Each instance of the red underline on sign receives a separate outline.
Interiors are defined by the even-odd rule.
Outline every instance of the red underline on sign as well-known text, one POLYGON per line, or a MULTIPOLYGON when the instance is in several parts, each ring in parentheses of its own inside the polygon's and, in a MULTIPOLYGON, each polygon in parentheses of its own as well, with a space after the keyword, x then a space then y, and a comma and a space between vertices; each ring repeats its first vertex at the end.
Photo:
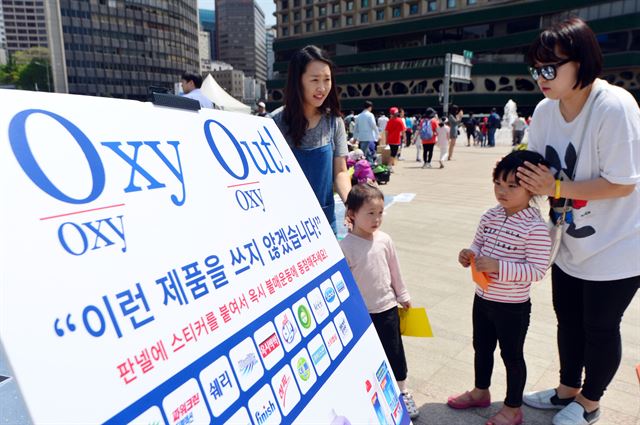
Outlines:
POLYGON ((85 210, 79 211, 63 214, 52 216, 40 218, 41 221, 51 219, 63 217, 73 215, 89 212, 107 209, 111 208, 120 207, 126 205, 124 203, 102 207, 85 210))
POLYGON ((234 185, 227 186, 227 188, 230 188, 242 186, 256 184, 260 182, 258 181, 254 181, 256 182, 250 182, 234 185))

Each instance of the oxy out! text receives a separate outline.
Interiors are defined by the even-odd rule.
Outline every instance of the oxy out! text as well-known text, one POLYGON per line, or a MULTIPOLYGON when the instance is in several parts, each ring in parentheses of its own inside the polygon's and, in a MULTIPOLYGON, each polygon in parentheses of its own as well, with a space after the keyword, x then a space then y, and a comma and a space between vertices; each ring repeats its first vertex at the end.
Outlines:
MULTIPOLYGON (((258 131, 259 141, 255 140, 250 142, 237 139, 231 131, 219 121, 209 119, 204 124, 204 133, 210 148, 222 168, 233 178, 242 181, 247 179, 252 168, 262 175, 290 172, 290 168, 282 162, 283 156, 268 129, 263 127, 265 133, 269 140, 265 140, 263 134, 258 131), (220 151, 220 146, 229 146, 230 143, 235 149, 236 157, 231 158, 235 164, 230 164, 220 151), (213 130, 217 129, 216 134, 221 136, 214 139, 213 130), (271 147, 275 148, 275 157, 271 147)), ((260 189, 236 189, 235 198, 238 205, 242 210, 247 211, 256 208, 266 211, 265 203, 260 189)))
MULTIPOLYGON (((97 201, 103 192, 109 177, 97 147, 101 146, 125 163, 128 174, 123 192, 128 194, 145 190, 169 190, 167 186, 173 188, 169 198, 174 205, 180 207, 186 203, 186 182, 180 154, 181 142, 176 140, 161 141, 153 140, 101 141, 95 145, 82 130, 68 119, 56 113, 42 109, 26 109, 14 115, 9 124, 9 139, 11 148, 16 159, 23 171, 36 186, 54 199, 68 204, 83 205, 97 201), (78 177, 89 184, 89 192, 81 195, 70 193, 50 178, 45 172, 47 168, 46 159, 36 159, 27 137, 29 124, 28 119, 33 116, 44 117, 63 129, 82 151, 90 175, 78 177), (161 177, 158 172, 158 164, 162 164, 166 173, 161 177)), ((266 138, 260 130, 256 132, 259 140, 248 141, 240 140, 221 122, 210 119, 204 123, 204 134, 211 151, 223 170, 238 183, 243 183, 255 171, 260 175, 289 173, 290 169, 268 129, 263 127, 266 138), (225 158, 218 147, 223 145, 232 146, 232 158, 225 158)), ((59 225, 57 235, 62 248, 71 255, 80 256, 88 252, 111 247, 119 247, 123 253, 127 250, 125 234, 124 213, 91 221, 66 221, 59 225)), ((235 190, 235 200, 242 211, 265 210, 265 202, 261 189, 241 187, 235 190)), ((229 156, 228 149, 223 151, 229 156)))

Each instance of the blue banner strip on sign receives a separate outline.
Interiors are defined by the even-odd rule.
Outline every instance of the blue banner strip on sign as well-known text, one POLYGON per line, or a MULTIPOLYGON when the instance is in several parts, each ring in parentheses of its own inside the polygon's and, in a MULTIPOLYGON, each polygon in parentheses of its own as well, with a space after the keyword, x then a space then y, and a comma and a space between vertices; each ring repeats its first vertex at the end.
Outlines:
MULTIPOLYGON (((270 384, 272 377, 285 365, 290 363, 293 357, 331 321, 341 312, 345 313, 354 336, 331 363, 329 367, 317 380, 312 387, 286 416, 286 422, 292 422, 312 399, 354 347, 372 323, 356 284, 344 258, 315 279, 222 343, 113 417, 104 423, 109 424, 121 424, 130 422, 153 406, 157 406, 163 412, 164 420, 171 424, 162 408, 163 399, 190 379, 198 381, 203 395, 207 393, 207 389, 202 387, 199 377, 200 372, 222 356, 229 356, 229 351, 248 337, 253 338, 254 332, 262 327, 299 300, 332 276, 335 272, 340 272, 348 289, 349 297, 323 321, 293 349, 287 353, 269 370, 265 369, 264 374, 246 391, 241 391, 240 397, 234 402, 219 416, 211 422, 222 423, 228 419, 242 407, 246 407, 250 398, 266 384, 270 384)), ((207 402, 207 408, 212 419, 214 417, 207 402)), ((239 381, 236 374, 236 386, 239 381)))

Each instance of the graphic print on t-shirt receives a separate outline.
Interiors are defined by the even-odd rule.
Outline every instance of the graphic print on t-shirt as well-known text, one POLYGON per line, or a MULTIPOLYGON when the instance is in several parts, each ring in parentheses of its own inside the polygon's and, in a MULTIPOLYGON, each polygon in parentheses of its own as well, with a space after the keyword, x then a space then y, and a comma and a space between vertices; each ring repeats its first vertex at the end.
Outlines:
MULTIPOLYGON (((575 175, 575 169, 577 162, 577 153, 573 144, 569 141, 564 156, 565 168, 562 167, 560 156, 553 146, 547 145, 545 148, 545 158, 551 167, 556 170, 554 177, 563 181, 571 181, 571 176, 575 175)), ((568 213, 566 217, 566 221, 569 225, 567 229, 567 234, 575 238, 586 238, 596 233, 596 229, 589 225, 577 228, 573 218, 573 214, 568 213)), ((577 210, 586 206, 589 202, 585 200, 580 200, 570 199, 568 204, 573 210, 577 210)), ((562 208, 565 202, 565 198, 556 199, 550 198, 551 208, 562 208)))

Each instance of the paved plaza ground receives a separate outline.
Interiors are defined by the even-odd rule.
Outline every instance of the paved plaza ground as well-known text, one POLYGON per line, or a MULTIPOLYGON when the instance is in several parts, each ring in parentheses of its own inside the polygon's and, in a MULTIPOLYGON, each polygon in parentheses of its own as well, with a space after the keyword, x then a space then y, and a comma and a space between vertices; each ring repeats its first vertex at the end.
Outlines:
MULTIPOLYGON (((490 407, 458 411, 447 408, 447 396, 471 389, 473 385, 473 359, 471 313, 474 290, 469 271, 457 263, 459 249, 469 246, 481 214, 496 203, 493 193, 491 172, 497 160, 511 150, 507 134, 502 134, 495 148, 466 147, 466 140, 459 139, 452 161, 445 163, 445 169, 422 169, 421 164, 415 161, 415 147, 403 150, 404 161, 400 161, 389 183, 381 187, 386 194, 415 193, 414 201, 407 203, 395 203, 387 209, 383 229, 391 235, 399 253, 403 276, 408 285, 414 305, 426 307, 436 337, 427 339, 409 337, 404 339, 409 365, 409 383, 421 413, 415 424, 444 425, 465 425, 482 424, 500 409, 505 395, 505 370, 497 350, 491 390, 494 402, 490 407)), ((621 366, 602 401, 603 417, 598 423, 604 425, 640 425, 640 386, 634 368, 640 361, 640 296, 636 296, 623 319, 623 357, 621 366)), ((555 341, 556 321, 552 306, 550 277, 532 286, 532 318, 525 345, 525 353, 528 369, 527 391, 550 388, 557 385, 559 368, 555 341)), ((554 412, 538 411, 525 407, 525 421, 527 425, 550 424, 554 412)))

